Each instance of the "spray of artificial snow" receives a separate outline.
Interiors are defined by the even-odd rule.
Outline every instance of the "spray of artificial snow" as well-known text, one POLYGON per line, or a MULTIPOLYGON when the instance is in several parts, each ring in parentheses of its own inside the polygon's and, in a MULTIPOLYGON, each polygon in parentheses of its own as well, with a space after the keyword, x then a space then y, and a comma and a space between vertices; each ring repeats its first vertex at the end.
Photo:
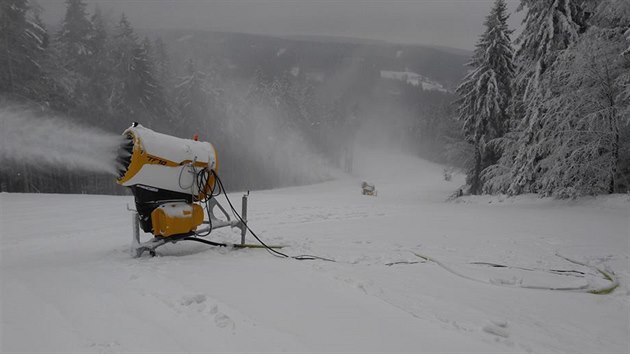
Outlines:
POLYGON ((27 164, 35 167, 46 168, 54 167, 70 170, 116 174, 117 168, 116 159, 118 148, 122 140, 121 136, 109 133, 96 129, 83 127, 58 117, 45 115, 32 110, 16 107, 1 107, 0 112, 0 163, 10 161, 27 164))
MULTIPOLYGON (((269 101, 248 99, 249 91, 249 82, 235 82, 225 88, 228 108, 225 133, 232 138, 238 152, 232 156, 236 157, 240 152, 250 165, 237 167, 233 171, 255 171, 247 173, 258 175, 262 179, 267 178, 268 184, 262 183, 265 188, 274 188, 284 186, 311 184, 331 179, 340 173, 321 156, 313 151, 301 134, 298 129, 291 128, 292 118, 282 106, 269 101)), ((238 160, 233 161, 238 164, 238 160)))

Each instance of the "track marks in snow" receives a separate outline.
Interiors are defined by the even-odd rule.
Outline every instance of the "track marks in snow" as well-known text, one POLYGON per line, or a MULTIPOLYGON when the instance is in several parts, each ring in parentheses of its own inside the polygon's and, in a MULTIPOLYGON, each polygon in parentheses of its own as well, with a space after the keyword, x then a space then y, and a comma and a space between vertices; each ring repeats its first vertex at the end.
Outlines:
MULTIPOLYGON (((155 258, 130 259, 126 248, 131 237, 125 204, 133 201, 128 197, 32 195, 0 195, 0 201, 11 205, 0 220, 8 227, 0 240, 3 312, 5 340, 0 351, 119 352, 250 352, 347 351, 558 352, 624 351, 627 347, 628 281, 627 207, 602 210, 583 205, 575 207, 544 202, 521 203, 442 203, 455 186, 441 181, 440 169, 410 160, 407 171, 374 164, 384 176, 365 176, 380 190, 377 198, 362 197, 354 181, 336 181, 323 185, 253 193, 250 202, 250 226, 268 243, 282 243, 289 254, 309 253, 336 259, 341 263, 284 261, 270 256, 263 250, 225 250, 184 242, 163 247, 155 258), (494 286, 464 280, 407 252, 411 249, 435 258, 473 278, 512 280, 513 276, 537 282, 582 281, 593 274, 583 278, 469 264, 478 261, 542 269, 576 269, 553 255, 556 249, 603 268, 607 264, 620 275, 621 287, 606 297, 494 286)), ((221 229, 211 235, 218 241, 236 242, 239 235, 233 230, 221 229)))
MULTIPOLYGON (((487 320, 502 313, 505 309, 499 308, 492 311, 465 303, 453 302, 452 297, 439 292, 453 289, 432 289, 435 285, 430 280, 440 275, 451 278, 448 281, 457 282, 462 280, 443 274, 441 269, 426 262, 420 262, 407 266, 405 255, 408 251, 402 248, 387 252, 381 251, 381 256, 364 254, 351 264, 343 263, 313 265, 313 269, 324 274, 341 286, 352 288, 357 295, 373 298, 392 308, 392 312, 401 311, 413 318, 420 324, 445 331, 453 338, 466 337, 470 340, 496 344, 504 352, 533 352, 532 348, 525 339, 513 334, 507 320, 487 320), (384 262, 388 259, 397 266, 388 266, 384 262)), ((491 299, 494 287, 472 283, 473 288, 481 288, 491 299)))
POLYGON ((198 312, 201 316, 206 316, 214 319, 212 320, 218 328, 236 330, 236 325, 232 318, 219 310, 219 304, 208 302, 208 297, 204 294, 196 294, 196 295, 183 296, 179 303, 182 306, 194 312, 198 312))
POLYGON ((194 304, 199 305, 201 305, 205 303, 207 299, 207 296, 203 294, 195 294, 197 295, 185 296, 183 297, 180 302, 181 305, 188 307, 194 304))
MULTIPOLYGON (((459 315, 458 304, 450 304, 422 292, 421 278, 405 277, 398 285, 404 290, 393 288, 385 282, 379 281, 383 277, 395 280, 399 267, 390 267, 382 263, 384 259, 364 256, 360 261, 352 264, 314 265, 314 269, 328 276, 343 287, 350 287, 358 294, 375 299, 386 306, 391 307, 393 312, 401 311, 417 321, 418 325, 426 325, 448 331, 452 331, 451 337, 465 336, 471 340, 488 341, 481 333, 486 331, 479 323, 487 316, 482 312, 469 309, 461 310, 469 315, 464 317, 472 317, 474 320, 464 319, 459 315), (448 308, 454 308, 447 314, 435 309, 448 308)), ((507 352, 516 350, 512 341, 503 341, 507 352)), ((390 255, 390 259, 404 259, 404 252, 400 251, 390 255)), ((422 272, 419 268, 411 269, 405 267, 405 273, 416 272, 422 272)), ((425 284, 427 288, 433 284, 425 284)), ((500 342, 494 340, 490 342, 500 342)))
MULTIPOLYGON (((196 352, 200 351, 234 352, 285 351, 294 352, 303 347, 291 333, 276 325, 244 303, 238 294, 252 286, 251 280, 239 279, 233 275, 240 273, 245 275, 253 267, 250 258, 260 252, 239 251, 235 250, 223 254, 221 249, 208 248, 199 245, 207 251, 198 255, 194 253, 186 255, 172 254, 149 258, 133 259, 126 271, 129 287, 143 299, 135 303, 143 303, 136 316, 160 323, 166 323, 171 328, 176 328, 181 344, 177 352, 186 351, 196 352), (226 290, 231 296, 225 296, 226 290)), ((260 254, 262 260, 269 260, 266 255, 260 254)), ((252 298, 251 294, 243 293, 246 298, 252 298)))
MULTIPOLYGON (((184 323, 195 323, 196 327, 208 329, 208 325, 211 324, 218 329, 230 331, 232 334, 236 334, 237 328, 236 322, 229 313, 234 311, 205 293, 190 293, 186 294, 186 287, 180 286, 176 287, 184 291, 170 292, 161 291, 153 286, 147 286, 146 283, 136 290, 140 296, 153 298, 163 305, 161 310, 154 311, 164 313, 173 312, 178 315, 179 319, 184 323), (147 291, 143 289, 152 288, 154 290, 147 291)), ((151 267, 156 274, 150 274, 151 284, 156 280, 164 284, 173 283, 173 279, 160 267, 151 267)), ((135 273, 128 277, 131 282, 139 280, 140 276, 135 273)), ((242 318, 240 322, 252 324, 252 322, 242 318)))
POLYGON ((510 335, 508 328, 508 323, 505 321, 490 321, 492 322, 483 327, 483 331, 490 334, 500 337, 504 338, 508 338, 510 335))
POLYGON ((386 212, 374 205, 353 206, 333 205, 324 207, 312 206, 293 207, 280 213, 280 215, 268 213, 254 214, 252 220, 259 217, 272 217, 277 220, 276 225, 286 225, 301 224, 321 222, 334 222, 352 220, 359 220, 369 218, 387 216, 386 212))
POLYGON ((116 341, 111 341, 113 342, 97 343, 93 343, 89 345, 89 348, 92 349, 96 350, 98 353, 103 354, 117 353, 121 351, 120 349, 120 345, 121 344, 116 341))

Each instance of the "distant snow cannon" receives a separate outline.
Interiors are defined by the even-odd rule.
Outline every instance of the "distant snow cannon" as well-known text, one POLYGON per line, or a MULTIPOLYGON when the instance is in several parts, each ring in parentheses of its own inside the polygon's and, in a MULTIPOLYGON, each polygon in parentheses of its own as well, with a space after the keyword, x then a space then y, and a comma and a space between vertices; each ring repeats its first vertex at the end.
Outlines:
POLYGON ((375 196, 377 196, 378 193, 375 187, 376 186, 365 181, 363 181, 361 185, 362 189, 362 195, 375 196))
POLYGON ((220 190, 217 185, 218 160, 216 151, 210 143, 191 139, 184 139, 156 132, 134 122, 131 127, 123 132, 125 140, 121 145, 118 152, 119 173, 118 184, 130 188, 135 198, 135 207, 133 217, 134 233, 132 249, 133 256, 140 256, 145 250, 155 256, 155 248, 169 242, 173 243, 183 240, 191 240, 216 245, 216 243, 197 238, 197 236, 208 236, 213 229, 229 226, 241 228, 241 241, 243 245, 246 229, 247 195, 243 195, 242 213, 238 220, 232 220, 226 211, 214 198, 220 190), (147 242, 141 243, 139 237, 140 226, 143 231, 152 233, 155 237, 147 242), (225 217, 225 220, 218 219, 213 212, 215 207, 219 208, 225 217), (208 218, 204 221, 204 207, 208 218), (207 226, 200 228, 203 223, 207 226))

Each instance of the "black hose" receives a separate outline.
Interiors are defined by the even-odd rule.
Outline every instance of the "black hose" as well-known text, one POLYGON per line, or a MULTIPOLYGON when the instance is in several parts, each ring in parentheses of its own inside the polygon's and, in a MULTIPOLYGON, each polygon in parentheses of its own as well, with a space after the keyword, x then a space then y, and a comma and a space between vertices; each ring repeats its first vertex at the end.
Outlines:
POLYGON ((213 246, 223 247, 227 247, 228 245, 224 243, 220 243, 211 241, 208 240, 195 237, 188 236, 181 239, 182 240, 193 241, 202 243, 207 244, 213 246))
POLYGON ((332 262, 336 262, 335 260, 319 256, 309 255, 290 256, 271 247, 264 243, 257 235, 247 224, 247 223, 236 210, 228 196, 221 180, 214 170, 210 170, 215 178, 215 183, 219 182, 218 183, 220 189, 223 193, 234 215, 246 228, 259 243, 271 254, 277 257, 285 258, 289 258, 297 260, 322 260, 332 262))

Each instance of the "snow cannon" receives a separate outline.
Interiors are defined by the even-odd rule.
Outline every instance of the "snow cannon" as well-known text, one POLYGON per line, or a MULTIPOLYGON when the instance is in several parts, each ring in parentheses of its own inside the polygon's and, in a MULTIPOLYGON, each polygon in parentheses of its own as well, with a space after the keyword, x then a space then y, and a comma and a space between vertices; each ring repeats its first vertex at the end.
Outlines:
MULTIPOLYGON (((206 243, 214 243, 197 238, 209 235, 213 229, 229 226, 240 228, 243 244, 246 229, 244 217, 234 221, 215 198, 220 190, 217 185, 218 160, 216 151, 210 143, 198 141, 196 137, 192 139, 184 139, 156 132, 135 122, 123 132, 124 141, 118 151, 118 184, 130 188, 135 200, 133 223, 134 236, 132 246, 132 255, 139 257, 147 250, 153 256, 157 247, 169 242, 175 243, 182 240, 194 240, 206 243), (145 243, 140 243, 140 227, 144 232, 153 234, 153 239, 145 243), (216 207, 223 213, 224 219, 216 217, 214 211, 216 207)), ((246 218, 247 196, 244 194, 242 215, 246 218)))
POLYGON ((216 150, 210 143, 195 140, 179 138, 159 133, 135 123, 123 133, 125 140, 118 153, 119 173, 118 183, 131 188, 137 199, 147 199, 140 195, 146 191, 163 195, 170 194, 174 197, 185 194, 188 198, 197 201, 205 199, 215 182, 215 176, 218 166, 216 150))
POLYGON ((377 191, 375 187, 376 186, 365 181, 363 181, 361 185, 362 189, 362 195, 375 196, 377 196, 377 191))

